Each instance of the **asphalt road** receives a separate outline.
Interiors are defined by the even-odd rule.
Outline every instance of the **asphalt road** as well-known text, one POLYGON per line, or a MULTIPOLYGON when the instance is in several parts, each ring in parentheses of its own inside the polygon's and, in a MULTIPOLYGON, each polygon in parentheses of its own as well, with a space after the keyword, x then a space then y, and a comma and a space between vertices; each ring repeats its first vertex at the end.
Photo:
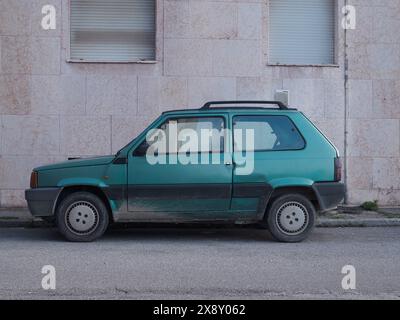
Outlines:
POLYGON ((139 228, 109 231, 102 239, 94 243, 66 243, 54 229, 0 229, 0 299, 42 299, 46 298, 87 299, 124 299, 128 298, 141 299, 224 299, 337 298, 373 298, 400 299, 400 227, 383 228, 317 228, 307 241, 297 244, 274 243, 265 231, 256 229, 162 228, 139 228), (43 290, 41 286, 42 277, 41 270, 44 265, 53 265, 56 270, 56 290, 43 290), (356 290, 344 291, 341 286, 343 266, 349 264, 356 268, 356 290))

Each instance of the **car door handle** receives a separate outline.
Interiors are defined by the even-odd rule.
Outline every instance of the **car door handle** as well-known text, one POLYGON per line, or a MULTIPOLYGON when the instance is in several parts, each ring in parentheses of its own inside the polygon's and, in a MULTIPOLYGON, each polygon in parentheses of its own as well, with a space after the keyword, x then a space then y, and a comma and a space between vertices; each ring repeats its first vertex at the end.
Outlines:
POLYGON ((227 167, 228 166, 235 165, 235 163, 233 162, 228 161, 224 163, 227 167))

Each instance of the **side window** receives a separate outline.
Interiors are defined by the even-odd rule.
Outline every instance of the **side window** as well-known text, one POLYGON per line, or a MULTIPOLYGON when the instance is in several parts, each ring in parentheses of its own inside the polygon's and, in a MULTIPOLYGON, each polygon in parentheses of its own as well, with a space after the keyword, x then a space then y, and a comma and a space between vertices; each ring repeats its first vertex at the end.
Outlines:
POLYGON ((291 120, 285 116, 237 116, 233 118, 234 132, 234 150, 238 152, 249 151, 273 151, 296 150, 303 149, 305 146, 305 142, 301 135, 291 120), (250 137, 254 137, 254 141, 250 141, 245 135, 251 132, 250 137), (251 130, 250 132, 246 130, 251 130))
POLYGON ((183 146, 185 144, 190 144, 192 152, 214 152, 216 153, 224 151, 224 122, 223 118, 217 117, 212 117, 208 118, 193 118, 179 119, 177 120, 178 136, 177 146, 179 151, 183 146), (190 134, 190 131, 195 132, 195 136, 186 135, 185 132, 190 134))
POLYGON ((225 124, 223 117, 187 117, 185 118, 178 118, 170 119, 163 123, 150 137, 150 139, 143 141, 142 145, 146 145, 148 147, 155 143, 165 146, 165 153, 170 154, 186 152, 189 148, 191 152, 219 153, 224 151, 225 124))

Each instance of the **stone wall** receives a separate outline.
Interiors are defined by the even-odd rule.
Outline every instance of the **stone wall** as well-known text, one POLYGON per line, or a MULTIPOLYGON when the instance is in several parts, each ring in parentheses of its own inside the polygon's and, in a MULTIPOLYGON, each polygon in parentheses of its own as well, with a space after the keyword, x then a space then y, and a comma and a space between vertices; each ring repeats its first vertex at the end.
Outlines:
MULTIPOLYGON (((157 64, 91 64, 67 62, 69 37, 68 0, 0 0, 0 207, 25 206, 23 190, 28 187, 31 169, 35 166, 66 159, 71 156, 101 155, 115 152, 139 132, 162 111, 169 109, 198 107, 206 101, 216 99, 273 99, 276 89, 290 89, 291 103, 306 113, 335 143, 343 155, 345 147, 344 48, 344 33, 338 24, 337 67, 280 67, 268 65, 268 0, 157 0, 157 64), (54 4, 57 10, 57 30, 45 31, 40 28, 41 8, 44 4, 54 4)), ((400 4, 398 0, 353 1, 358 10, 358 30, 348 32, 350 68, 347 147, 349 198, 350 202, 360 202, 377 198, 383 202, 400 202, 399 159, 400 40, 399 35, 400 4)), ((338 12, 343 3, 339 1, 338 12)))
POLYGON ((368 199, 378 199, 381 204, 400 204, 400 70, 400 0, 352 0, 348 1, 357 8, 357 30, 348 32, 349 82, 348 129, 348 180, 349 200, 353 202, 362 202, 368 199))

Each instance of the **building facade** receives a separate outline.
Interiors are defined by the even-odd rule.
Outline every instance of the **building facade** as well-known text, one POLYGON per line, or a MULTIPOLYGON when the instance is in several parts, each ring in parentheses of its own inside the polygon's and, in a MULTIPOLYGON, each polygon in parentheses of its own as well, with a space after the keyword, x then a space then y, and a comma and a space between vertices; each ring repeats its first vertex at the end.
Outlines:
POLYGON ((0 208, 25 206, 23 190, 28 187, 31 168, 75 156, 93 156, 114 153, 131 139, 165 109, 195 108, 210 100, 274 99, 277 90, 289 90, 290 104, 300 109, 316 123, 337 146, 344 158, 348 203, 360 203, 377 199, 382 204, 400 204, 400 0, 320 0, 325 6, 319 6, 318 1, 268 0, 115 0, 121 5, 120 12, 113 5, 113 1, 97 0, 0 0, 0 208), (129 23, 131 17, 121 14, 130 1, 140 8, 154 8, 154 15, 143 9, 139 25, 129 23), (342 26, 342 9, 347 3, 356 9, 356 28, 345 30, 342 26), (42 8, 47 5, 55 7, 55 28, 43 29, 43 17, 52 12, 42 8), (109 5, 106 9, 95 11, 86 6, 109 5), (122 34, 115 24, 130 29, 130 34, 122 34), (321 12, 322 18, 311 16, 304 20, 309 12, 321 12), (108 26, 103 21, 110 19, 119 22, 108 26), (137 45, 131 48, 126 39, 132 39, 137 45), (117 16, 109 17, 110 12, 117 16))

